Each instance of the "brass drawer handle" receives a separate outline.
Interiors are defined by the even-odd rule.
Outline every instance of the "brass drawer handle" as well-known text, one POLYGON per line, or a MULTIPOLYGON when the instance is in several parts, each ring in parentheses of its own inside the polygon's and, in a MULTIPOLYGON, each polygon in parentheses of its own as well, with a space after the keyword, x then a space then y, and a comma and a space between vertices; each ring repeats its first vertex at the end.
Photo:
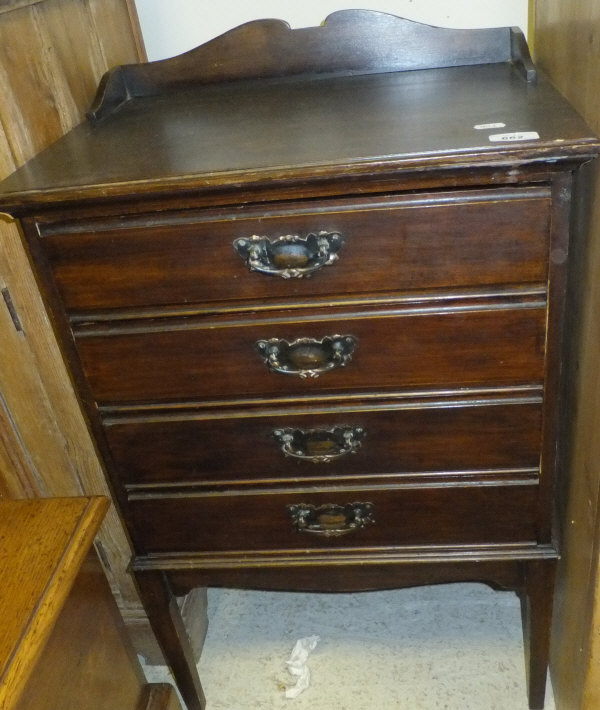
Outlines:
POLYGON ((317 506, 305 503, 288 505, 287 508, 296 530, 326 537, 338 537, 375 523, 373 515, 374 509, 373 503, 363 502, 358 502, 344 505, 328 504, 317 506))
POLYGON ((293 235, 285 235, 272 240, 268 238, 255 235, 247 238, 238 238, 233 242, 233 246, 236 251, 245 261, 250 270, 286 278, 302 278, 309 275, 325 266, 331 265, 338 257, 337 253, 345 241, 340 233, 323 231, 318 233, 311 233, 304 237, 293 235))
POLYGON ((361 427, 339 426, 331 429, 319 429, 305 430, 288 428, 275 430, 272 434, 280 446, 282 452, 287 456, 317 463, 327 463, 348 454, 356 453, 360 447, 366 432, 361 427))
POLYGON ((285 340, 275 338, 257 341, 256 348, 270 370, 284 374, 294 374, 302 378, 316 377, 325 372, 345 366, 350 362, 358 341, 356 337, 349 335, 334 335, 325 337, 320 340, 309 338, 302 338, 289 342, 285 340))

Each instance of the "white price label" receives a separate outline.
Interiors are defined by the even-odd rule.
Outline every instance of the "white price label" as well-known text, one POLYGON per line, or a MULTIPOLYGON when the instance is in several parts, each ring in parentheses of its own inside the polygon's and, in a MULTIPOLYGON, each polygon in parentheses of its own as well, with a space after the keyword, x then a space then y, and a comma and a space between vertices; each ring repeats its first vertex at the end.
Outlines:
POLYGON ((538 133, 534 131, 527 132, 516 132, 497 134, 493 134, 488 137, 490 142, 509 142, 533 140, 538 140, 540 137, 538 133))
POLYGON ((486 130, 502 128, 506 127, 506 123, 499 122, 495 123, 477 124, 472 127, 476 130, 486 130))

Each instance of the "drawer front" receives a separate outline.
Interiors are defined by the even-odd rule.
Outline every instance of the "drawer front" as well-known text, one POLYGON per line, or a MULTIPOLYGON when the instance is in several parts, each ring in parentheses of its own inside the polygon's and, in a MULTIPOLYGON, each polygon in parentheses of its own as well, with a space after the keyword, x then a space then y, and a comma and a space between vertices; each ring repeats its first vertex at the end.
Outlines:
POLYGON ((486 406, 440 406, 424 408, 376 407, 369 405, 335 413, 315 409, 303 414, 283 414, 279 412, 227 412, 218 418, 202 417, 195 419, 108 423, 105 431, 113 459, 125 484, 139 485, 172 482, 198 482, 208 485, 231 481, 295 483, 299 480, 363 477, 399 473, 531 468, 538 468, 541 430, 541 405, 537 403, 497 404, 486 406))
POLYGON ((546 188, 524 188, 517 190, 480 191, 374 198, 246 208, 229 213, 199 212, 148 215, 78 223, 37 225, 60 292, 69 311, 220 302, 253 302, 268 299, 288 299, 426 289, 545 282, 550 201, 546 188), (256 236, 270 240, 268 267, 283 268, 291 264, 312 270, 309 278, 284 278, 250 270, 242 257, 234 250, 233 241, 256 236), (344 242, 331 265, 319 266, 328 256, 315 257, 305 240, 309 234, 341 234, 344 242), (301 238, 293 247, 276 241, 288 236, 301 238))
MULTIPOLYGON (((316 395, 334 391, 389 390, 410 387, 454 387, 484 384, 540 383, 543 373, 546 310, 542 306, 493 310, 429 314, 389 311, 372 314, 297 319, 292 321, 284 319, 201 322, 167 329, 87 335, 78 339, 78 346, 84 368, 96 398, 100 403, 152 401, 227 397, 316 395), (325 372, 318 377, 272 372, 257 349, 257 343, 275 338, 291 343, 307 337, 319 342, 332 335, 351 336, 357 340, 352 355, 345 365, 325 372)), ((336 363, 329 353, 323 360, 336 363)))
POLYGON ((311 492, 133 499, 130 507, 135 529, 149 552, 177 551, 298 550, 311 548, 386 547, 417 545, 533 542, 536 538, 535 512, 537 496, 537 485, 508 486, 452 487, 431 487, 383 490, 363 488, 352 489, 336 488, 327 491, 311 492), (344 534, 332 537, 298 530, 299 507, 312 506, 317 518, 324 511, 323 528, 330 523, 346 530, 344 534), (365 504, 369 504, 369 518, 373 521, 360 528, 361 518, 367 518, 365 504), (342 521, 339 508, 345 509, 342 521), (357 510, 352 504, 364 504, 357 510))

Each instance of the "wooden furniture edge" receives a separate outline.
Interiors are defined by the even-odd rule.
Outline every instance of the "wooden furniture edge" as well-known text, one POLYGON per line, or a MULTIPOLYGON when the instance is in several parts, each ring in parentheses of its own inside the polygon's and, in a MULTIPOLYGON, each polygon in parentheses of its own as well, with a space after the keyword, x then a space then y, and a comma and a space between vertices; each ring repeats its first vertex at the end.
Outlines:
MULTIPOLYGON (((230 199, 230 194, 224 190, 232 182, 245 190, 249 201, 270 201, 277 190, 292 189, 300 185, 304 187, 311 174, 334 195, 347 183, 347 178, 370 177, 376 191, 381 181, 396 180, 396 189, 403 190, 407 180, 427 172, 442 186, 453 185, 452 181, 445 183, 446 176, 453 168, 443 153, 413 157, 386 158, 374 161, 358 161, 348 164, 344 171, 335 163, 304 166, 297 168, 266 168, 262 170, 242 170, 185 175, 168 181, 170 189, 179 191, 183 198, 210 197, 213 205, 220 204, 216 201, 230 199)), ((594 137, 580 140, 564 141, 559 144, 539 141, 535 145, 505 146, 502 153, 493 149, 483 152, 475 150, 463 153, 456 167, 460 169, 468 168, 479 176, 493 171, 501 154, 512 162, 523 162, 523 170, 542 170, 533 177, 537 180, 547 178, 549 172, 546 168, 548 161, 571 170, 597 157, 599 143, 594 137)), ((92 201, 98 204, 107 204, 116 200, 123 200, 124 183, 117 182, 113 184, 68 186, 42 191, 38 190, 8 191, 2 195, 0 206, 0 219, 14 220, 58 202, 75 207, 85 206, 92 201)), ((137 205, 154 200, 164 199, 166 190, 157 181, 149 179, 134 182, 137 205)))
MULTIPOLYGON (((16 651, 8 663, 0 680, 0 708, 11 707, 11 699, 18 696, 31 674, 75 581, 76 576, 87 555, 109 505, 108 499, 100 496, 79 499, 82 505, 78 521, 61 555, 59 565, 55 567, 45 587, 43 596, 34 608, 23 632, 16 651)), ((44 499, 37 499, 35 503, 31 500, 11 502, 15 504, 44 504, 44 499)))
POLYGON ((296 566, 300 567, 321 565, 325 566, 354 564, 359 565, 416 565, 437 564, 441 562, 454 562, 467 564, 504 561, 508 559, 525 562, 529 561, 552 560, 558 558, 558 553, 554 545, 496 545, 467 546, 461 547, 423 546, 385 551, 379 551, 377 558, 373 558, 372 551, 355 551, 341 552, 337 554, 314 552, 310 554, 282 551, 255 552, 251 554, 246 552, 181 554, 157 553, 134 557, 131 564, 131 571, 136 572, 165 571, 170 572, 184 572, 190 569, 235 569, 239 567, 263 569, 268 568, 296 566))
POLYGON ((367 10, 341 10, 331 14, 317 27, 291 29, 288 23, 280 20, 259 20, 245 23, 198 47, 176 57, 142 64, 120 65, 104 75, 87 117, 97 123, 131 99, 164 93, 189 86, 244 79, 258 79, 321 74, 323 66, 332 66, 327 75, 346 75, 459 66, 486 63, 512 62, 527 82, 535 82, 536 72, 522 31, 517 26, 469 30, 437 27, 409 20, 386 13, 367 10), (377 49, 356 52, 359 37, 374 37, 379 33, 386 38, 386 53, 382 53, 383 43, 377 43, 377 49), (416 46, 433 47, 433 51, 423 56, 411 50, 416 46), (306 53, 307 44, 314 50, 306 53))
POLYGON ((181 706, 178 698, 176 689, 171 685, 167 683, 153 683, 146 686, 147 690, 144 698, 143 698, 138 710, 181 710, 181 706))
POLYGON ((140 60, 147 63, 148 59, 139 18, 139 14, 135 4, 135 0, 125 0, 125 2, 129 17, 136 50, 140 60))
POLYGON ((45 2, 47 0, 3 0, 0 4, 0 15, 9 12, 45 2))
MULTIPOLYGON (((597 434, 600 417, 600 382, 597 364, 600 342, 598 335, 599 292, 596 287, 600 258, 600 203, 599 168, 598 164, 590 166, 585 193, 581 195, 580 213, 576 223, 581 247, 576 255, 574 275, 575 306, 571 310, 571 348, 574 365, 570 373, 571 397, 563 418, 570 424, 571 438, 569 446, 563 453, 565 470, 569 470, 569 483, 562 491, 560 512, 564 535, 558 572, 550 670, 557 707, 573 710, 596 710, 600 705, 600 666, 597 661, 600 637, 600 490, 597 464, 600 440, 597 434)), ((572 4, 554 0, 529 0, 530 22, 530 44, 535 50, 536 62, 545 75, 575 108, 594 131, 600 132, 600 114, 596 87, 600 78, 598 6, 596 0, 581 0, 572 4)))

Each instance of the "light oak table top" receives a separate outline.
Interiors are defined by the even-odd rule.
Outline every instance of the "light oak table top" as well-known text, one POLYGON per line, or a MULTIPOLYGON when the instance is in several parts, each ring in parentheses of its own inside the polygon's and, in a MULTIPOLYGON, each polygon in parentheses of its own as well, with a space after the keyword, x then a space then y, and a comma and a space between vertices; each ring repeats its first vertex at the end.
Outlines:
POLYGON ((19 696, 47 640, 74 582, 79 569, 87 554, 108 506, 108 501, 102 497, 86 498, 42 499, 15 501, 0 501, 0 608, 3 612, 0 627, 0 708, 10 708, 19 696))

